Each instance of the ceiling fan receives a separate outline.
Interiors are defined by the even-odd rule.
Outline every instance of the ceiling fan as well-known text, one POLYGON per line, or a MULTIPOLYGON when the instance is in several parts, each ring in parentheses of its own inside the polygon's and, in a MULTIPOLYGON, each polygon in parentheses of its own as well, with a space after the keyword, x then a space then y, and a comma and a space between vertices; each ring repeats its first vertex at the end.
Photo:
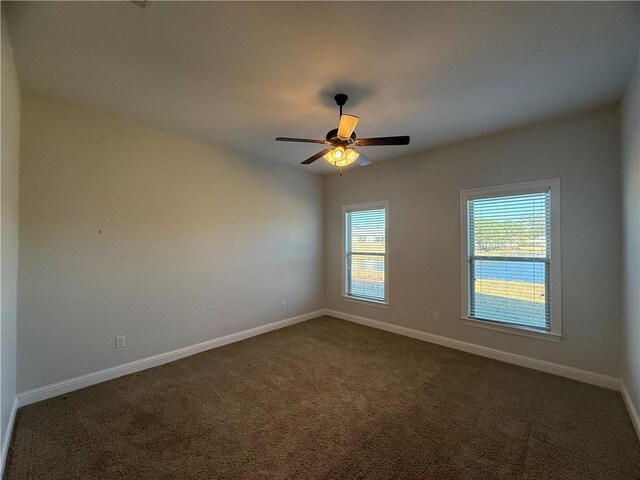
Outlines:
POLYGON ((276 141, 326 144, 328 147, 300 163, 306 165, 311 164, 323 156, 329 164, 339 167, 341 175, 342 168, 356 161, 361 166, 366 166, 372 162, 353 147, 400 145, 407 145, 410 141, 410 136, 399 136, 364 138, 357 138, 355 130, 359 117, 342 113, 342 109, 348 98, 347 94, 337 94, 334 98, 340 110, 339 128, 328 131, 325 140, 283 137, 277 137, 276 141))

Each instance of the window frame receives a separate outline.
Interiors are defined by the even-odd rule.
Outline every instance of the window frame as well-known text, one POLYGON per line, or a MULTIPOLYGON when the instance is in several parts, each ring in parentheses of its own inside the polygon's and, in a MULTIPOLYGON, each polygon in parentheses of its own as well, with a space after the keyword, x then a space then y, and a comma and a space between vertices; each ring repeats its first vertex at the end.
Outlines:
POLYGON ((389 304, 389 202, 385 200, 355 204, 343 205, 341 221, 342 226, 341 251, 342 255, 341 296, 343 300, 373 306, 384 308, 388 308, 389 304), (357 211, 381 209, 382 207, 385 211, 385 242, 384 265, 384 301, 350 295, 346 292, 346 258, 347 254, 346 249, 346 214, 352 212, 357 211))
POLYGON ((562 338, 561 249, 561 199, 560 178, 548 179, 473 189, 460 190, 461 258, 461 318, 464 324, 495 331, 536 338, 558 341, 562 338), (549 259, 550 271, 550 330, 515 324, 506 324, 495 321, 473 318, 469 317, 469 287, 468 224, 468 200, 546 192, 550 191, 550 227, 551 231, 549 259))

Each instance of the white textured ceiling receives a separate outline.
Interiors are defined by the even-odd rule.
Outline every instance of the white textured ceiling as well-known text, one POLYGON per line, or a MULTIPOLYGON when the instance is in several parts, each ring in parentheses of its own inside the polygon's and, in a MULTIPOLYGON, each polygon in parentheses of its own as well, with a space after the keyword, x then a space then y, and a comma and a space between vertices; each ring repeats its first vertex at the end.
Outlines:
MULTIPOLYGON (((331 97, 340 90, 352 96, 344 111, 360 116, 358 137, 410 134, 412 143, 406 147, 368 147, 362 151, 375 162, 409 152, 617 99, 631 74, 638 49, 638 2, 452 3, 352 2, 343 3, 151 2, 145 10, 122 2, 21 2, 8 5, 9 24, 20 80, 25 90, 99 108, 192 137, 294 166, 320 149, 318 145, 275 143, 276 135, 320 138, 337 125, 337 110, 331 97)), ((334 171, 320 160, 305 169, 320 172, 334 171)))

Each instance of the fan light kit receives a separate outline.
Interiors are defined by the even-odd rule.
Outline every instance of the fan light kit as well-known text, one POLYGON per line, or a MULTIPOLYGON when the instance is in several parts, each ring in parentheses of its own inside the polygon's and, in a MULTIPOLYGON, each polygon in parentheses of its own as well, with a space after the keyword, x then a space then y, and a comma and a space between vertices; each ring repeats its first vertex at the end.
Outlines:
POLYGON ((341 176, 342 168, 351 164, 356 161, 361 166, 365 166, 371 163, 369 159, 357 151, 354 147, 393 145, 407 145, 410 141, 410 136, 401 136, 366 138, 357 138, 355 130, 359 117, 342 113, 342 109, 348 98, 346 94, 337 94, 334 98, 340 110, 339 128, 328 131, 325 140, 283 137, 277 137, 276 141, 324 144, 330 146, 324 150, 301 162, 304 166, 310 164, 322 157, 330 164, 339 168, 341 176))
POLYGON ((346 166, 354 162, 360 155, 355 149, 351 148, 344 149, 342 146, 338 146, 328 153, 322 156, 326 161, 335 166, 342 167, 346 166))

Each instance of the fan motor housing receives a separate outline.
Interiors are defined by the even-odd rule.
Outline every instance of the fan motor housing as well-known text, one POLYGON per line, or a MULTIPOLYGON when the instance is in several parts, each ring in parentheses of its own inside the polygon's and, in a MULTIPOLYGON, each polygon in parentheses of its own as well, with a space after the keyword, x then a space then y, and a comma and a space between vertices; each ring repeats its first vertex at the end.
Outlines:
POLYGON ((354 131, 349 139, 345 140, 341 139, 338 135, 338 128, 329 131, 326 135, 326 140, 337 146, 346 146, 354 144, 356 137, 356 132, 354 131))

